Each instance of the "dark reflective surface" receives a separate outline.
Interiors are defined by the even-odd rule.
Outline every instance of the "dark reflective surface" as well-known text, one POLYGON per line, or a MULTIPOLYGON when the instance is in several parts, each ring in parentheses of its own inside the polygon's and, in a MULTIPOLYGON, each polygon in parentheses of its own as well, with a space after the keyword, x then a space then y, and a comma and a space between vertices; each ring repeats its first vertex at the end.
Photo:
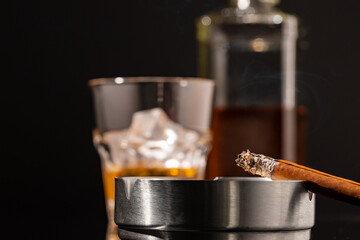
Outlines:
MULTIPOLYGON (((310 231, 306 230, 303 232, 285 232, 281 233, 277 232, 273 232, 249 233, 251 232, 243 233, 191 233, 156 233, 140 231, 137 232, 133 230, 126 229, 119 230, 120 235, 128 239, 134 239, 155 240, 160 238, 158 237, 169 237, 167 239, 181 239, 181 237, 188 239, 194 238, 195 239, 222 239, 220 240, 234 239, 245 240, 249 239, 253 240, 258 239, 280 239, 289 240, 294 239, 329 240, 333 239, 342 240, 358 240, 360 235, 360 215, 354 216, 343 216, 332 215, 328 216, 322 216, 318 218, 314 227, 310 231), (135 236, 137 238, 130 238, 135 236), (201 236, 205 238, 200 238, 201 236)), ((354 213, 359 213, 360 209, 354 209, 354 213)))
POLYGON ((221 232, 191 231, 176 232, 176 231, 169 232, 161 231, 146 231, 131 229, 119 229, 119 235, 122 240, 157 240, 166 239, 171 240, 194 239, 221 240, 283 240, 310 240, 310 230, 292 231, 285 231, 263 232, 221 232))

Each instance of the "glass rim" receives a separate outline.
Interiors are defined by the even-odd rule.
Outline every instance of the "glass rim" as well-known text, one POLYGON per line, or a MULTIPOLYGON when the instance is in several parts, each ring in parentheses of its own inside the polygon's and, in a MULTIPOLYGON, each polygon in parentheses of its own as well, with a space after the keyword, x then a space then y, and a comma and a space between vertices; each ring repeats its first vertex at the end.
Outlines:
POLYGON ((201 82, 213 85, 215 85, 215 84, 214 80, 208 78, 192 77, 179 77, 157 76, 139 76, 137 77, 110 77, 98 78, 90 79, 88 82, 88 86, 92 87, 96 86, 105 85, 119 85, 129 83, 178 83, 180 84, 186 82, 184 83, 191 82, 201 82))

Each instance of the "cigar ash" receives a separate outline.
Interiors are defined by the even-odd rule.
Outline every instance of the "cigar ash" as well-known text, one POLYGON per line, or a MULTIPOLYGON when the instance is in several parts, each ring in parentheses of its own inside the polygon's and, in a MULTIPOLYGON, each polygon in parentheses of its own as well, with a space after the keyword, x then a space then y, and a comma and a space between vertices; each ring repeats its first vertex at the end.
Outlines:
POLYGON ((249 172, 255 175, 259 175, 259 176, 271 178, 272 177, 272 173, 277 163, 276 159, 271 158, 261 154, 256 154, 252 153, 248 150, 240 153, 235 161, 239 167, 243 168, 246 172, 249 172))

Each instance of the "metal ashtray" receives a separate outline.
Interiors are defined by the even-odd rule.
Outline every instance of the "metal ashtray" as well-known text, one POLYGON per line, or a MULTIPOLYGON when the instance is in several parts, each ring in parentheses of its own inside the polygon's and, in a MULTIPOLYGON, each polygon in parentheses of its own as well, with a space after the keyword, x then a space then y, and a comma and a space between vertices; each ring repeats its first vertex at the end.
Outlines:
POLYGON ((197 180, 180 178, 160 177, 124 177, 116 179, 115 194, 115 220, 119 230, 119 236, 122 240, 131 239, 200 239, 293 239, 310 239, 310 230, 314 226, 315 208, 315 199, 307 192, 304 181, 275 181, 265 178, 217 178, 213 180, 197 180))

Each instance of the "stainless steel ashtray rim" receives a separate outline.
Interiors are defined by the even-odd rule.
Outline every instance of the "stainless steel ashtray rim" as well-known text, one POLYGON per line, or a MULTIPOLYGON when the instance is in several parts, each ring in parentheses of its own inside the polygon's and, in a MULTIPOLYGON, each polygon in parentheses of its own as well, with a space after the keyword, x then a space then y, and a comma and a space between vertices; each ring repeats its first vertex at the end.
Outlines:
POLYGON ((276 231, 309 229, 314 225, 315 209, 315 199, 310 200, 303 181, 273 181, 262 178, 220 178, 213 180, 202 180, 161 177, 127 177, 116 179, 115 221, 119 227, 152 229, 172 231, 193 230, 228 231, 276 231))
POLYGON ((203 179, 201 180, 193 178, 185 177, 178 177, 158 176, 129 176, 125 177, 118 177, 114 179, 132 180, 136 180, 165 181, 185 181, 189 182, 190 181, 203 182, 224 181, 236 181, 245 182, 243 181, 252 182, 288 182, 286 183, 293 182, 304 183, 304 181, 300 180, 273 180, 269 178, 263 177, 217 177, 212 180, 207 179, 203 179))

